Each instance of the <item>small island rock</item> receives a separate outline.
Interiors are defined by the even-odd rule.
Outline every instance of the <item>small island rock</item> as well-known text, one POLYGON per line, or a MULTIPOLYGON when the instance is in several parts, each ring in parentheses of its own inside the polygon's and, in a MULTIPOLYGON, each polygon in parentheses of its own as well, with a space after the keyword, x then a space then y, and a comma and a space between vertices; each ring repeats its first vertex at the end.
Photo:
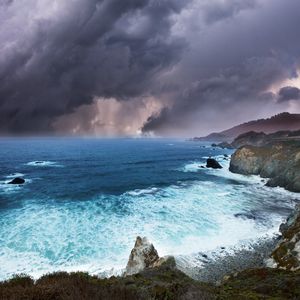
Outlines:
POLYGON ((209 168, 217 169, 221 169, 222 167, 216 160, 212 158, 208 158, 207 161, 206 167, 209 168))
POLYGON ((15 178, 11 181, 7 183, 10 184, 17 184, 15 185, 20 184, 24 184, 25 182, 26 181, 22 178, 16 177, 18 178, 15 178))

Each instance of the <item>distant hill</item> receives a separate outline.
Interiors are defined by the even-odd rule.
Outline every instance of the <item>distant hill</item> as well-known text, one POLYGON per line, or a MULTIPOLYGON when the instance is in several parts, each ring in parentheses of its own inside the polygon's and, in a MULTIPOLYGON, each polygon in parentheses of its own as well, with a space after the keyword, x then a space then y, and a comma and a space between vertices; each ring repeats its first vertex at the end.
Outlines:
POLYGON ((238 125, 226 130, 216 133, 212 133, 204 137, 196 137, 192 139, 195 141, 213 141, 211 142, 220 141, 218 142, 227 141, 231 141, 241 134, 251 131, 258 132, 263 132, 267 134, 273 133, 279 131, 294 131, 300 129, 300 114, 291 114, 287 112, 281 113, 266 119, 260 119, 248 122, 238 125))

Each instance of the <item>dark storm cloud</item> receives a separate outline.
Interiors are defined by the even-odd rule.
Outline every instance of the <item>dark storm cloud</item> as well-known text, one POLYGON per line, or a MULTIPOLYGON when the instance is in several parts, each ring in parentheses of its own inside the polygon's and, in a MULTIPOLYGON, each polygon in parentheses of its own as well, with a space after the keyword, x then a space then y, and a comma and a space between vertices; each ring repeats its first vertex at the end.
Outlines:
POLYGON ((113 0, 85 0, 53 2, 49 0, 29 0, 25 1, 2 1, 0 8, 0 39, 1 43, 0 74, 0 132, 40 132, 49 131, 56 117, 69 113, 81 105, 91 103, 96 96, 106 98, 113 97, 123 101, 149 92, 154 75, 170 67, 179 60, 184 47, 183 40, 171 36, 172 16, 180 11, 182 7, 181 1, 171 0, 160 1, 154 0, 131 0, 127 1, 113 0))
POLYGON ((296 87, 287 86, 282 88, 281 88, 278 94, 278 101, 281 102, 292 100, 300 100, 300 89, 296 87))
MULTIPOLYGON (((252 105, 255 100, 262 106, 267 102, 274 99, 275 95, 261 92, 268 87, 269 83, 284 76, 281 64, 275 59, 256 59, 248 59, 243 66, 224 70, 217 76, 203 79, 193 83, 175 98, 175 102, 171 108, 163 108, 161 112, 150 117, 144 125, 143 131, 162 131, 180 125, 180 127, 189 126, 187 117, 193 120, 198 119, 198 123, 208 123, 210 127, 215 122, 222 121, 217 117, 219 112, 224 112, 231 110, 232 118, 237 118, 237 113, 233 105, 236 101, 241 105, 244 103, 252 105)), ((228 111, 226 118, 231 115, 228 111)))
MULTIPOLYGON (((300 22, 300 2, 295 0, 283 1, 276 0, 274 1, 213 1, 207 5, 208 11, 202 12, 203 19, 195 18, 198 14, 195 9, 189 13, 185 20, 187 39, 190 44, 190 53, 181 62, 172 76, 182 83, 182 89, 171 96, 172 100, 160 113, 156 113, 149 117, 143 128, 143 132, 152 131, 162 134, 172 134, 175 128, 183 128, 187 129, 196 126, 200 132, 208 123, 211 129, 205 128, 209 131, 227 126, 255 117, 268 111, 269 116, 279 108, 276 95, 270 91, 271 87, 287 79, 297 77, 297 73, 300 66, 300 22)), ((291 97, 291 91, 286 95, 287 90, 281 91, 282 97, 291 97)), ((199 7, 204 7, 202 2, 199 7)))

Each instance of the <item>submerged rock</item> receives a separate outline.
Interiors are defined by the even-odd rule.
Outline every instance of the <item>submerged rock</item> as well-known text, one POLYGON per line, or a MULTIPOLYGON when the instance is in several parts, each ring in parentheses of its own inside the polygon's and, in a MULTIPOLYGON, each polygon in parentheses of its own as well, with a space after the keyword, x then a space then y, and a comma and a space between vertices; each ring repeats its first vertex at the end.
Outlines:
POLYGON ((206 167, 209 168, 217 169, 221 169, 222 167, 216 160, 212 158, 208 158, 207 161, 206 167))
POLYGON ((11 181, 7 183, 10 184, 16 184, 16 185, 20 184, 24 184, 25 182, 26 181, 22 178, 16 177, 18 178, 15 178, 11 181))
POLYGON ((255 220, 256 218, 253 214, 243 213, 237 213, 233 215, 237 218, 248 219, 250 219, 255 220))
POLYGON ((146 269, 151 268, 159 267, 164 264, 168 264, 169 267, 175 267, 175 260, 172 256, 160 258, 157 251, 154 247, 148 240, 146 237, 142 238, 138 236, 135 243, 134 247, 131 252, 126 268, 125 273, 126 276, 136 274, 146 269))

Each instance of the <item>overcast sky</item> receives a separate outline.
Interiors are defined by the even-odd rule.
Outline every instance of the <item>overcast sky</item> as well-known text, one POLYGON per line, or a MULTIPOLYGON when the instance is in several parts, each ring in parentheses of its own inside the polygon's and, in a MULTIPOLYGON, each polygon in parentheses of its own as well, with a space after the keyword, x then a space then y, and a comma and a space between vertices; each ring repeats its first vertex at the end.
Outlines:
POLYGON ((199 135, 226 128, 248 120, 270 116, 283 111, 300 112, 300 0, 85 0, 0 0, 0 134, 63 134, 113 136, 149 133, 161 136, 186 136, 199 135))

